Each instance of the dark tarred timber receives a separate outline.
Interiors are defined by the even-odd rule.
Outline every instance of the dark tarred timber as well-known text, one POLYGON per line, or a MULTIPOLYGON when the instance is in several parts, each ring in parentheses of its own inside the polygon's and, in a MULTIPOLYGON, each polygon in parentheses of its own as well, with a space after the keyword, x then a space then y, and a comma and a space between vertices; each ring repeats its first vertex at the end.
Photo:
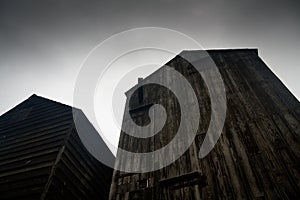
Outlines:
MULTIPOLYGON (((192 86, 198 98, 201 119, 195 140, 188 150, 174 163, 157 171, 146 173, 125 173, 118 171, 114 171, 110 195, 110 200, 129 199, 229 199, 300 199, 300 193, 300 108, 299 102, 272 72, 258 55, 257 49, 236 49, 231 50, 207 50, 219 69, 225 84, 227 103, 227 111, 225 123, 222 134, 215 147, 204 159, 198 159, 198 153, 209 123, 211 114, 210 101, 207 88, 200 75, 196 72, 194 67, 180 56, 180 54, 166 64, 183 74, 192 86)), ((153 137, 149 139, 140 139, 132 137, 122 132, 120 138, 119 147, 134 152, 149 152, 160 148, 168 143, 176 133, 180 118, 180 106, 169 89, 155 85, 137 86, 130 90, 137 89, 129 100, 129 109, 134 121, 140 126, 149 123, 148 111, 153 103, 161 103, 166 109, 168 119, 163 129, 153 137)), ((121 164, 137 164, 141 162, 125 163, 129 159, 116 156, 121 164)), ((200 55, 201 51, 183 51, 187 54, 200 55)), ((158 157, 156 162, 148 164, 160 165, 158 157)), ((172 78, 161 76, 162 81, 172 78)), ((155 72, 157 76, 164 67, 155 72)), ((123 121, 123 126, 126 126, 126 121, 123 121)))
MULTIPOLYGON (((110 185, 113 170, 96 160, 87 150, 81 141, 74 125, 72 107, 65 105, 34 95, 20 104, 0 117, 0 199, 88 199, 108 199, 110 185)), ((91 127, 86 132, 87 138, 94 138, 97 133, 81 111, 76 109, 77 115, 86 125, 91 127)), ((115 159, 103 141, 99 141, 99 151, 111 156, 111 159, 115 159)))

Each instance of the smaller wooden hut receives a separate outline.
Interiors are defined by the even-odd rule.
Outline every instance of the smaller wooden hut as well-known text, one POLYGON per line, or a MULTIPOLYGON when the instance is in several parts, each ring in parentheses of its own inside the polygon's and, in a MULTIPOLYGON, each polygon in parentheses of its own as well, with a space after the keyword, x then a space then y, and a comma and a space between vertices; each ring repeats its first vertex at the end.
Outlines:
MULTIPOLYGON (((92 156, 83 144, 74 125, 72 107, 34 95, 4 114, 0 118, 0 199, 76 199, 107 199, 108 197, 112 174, 112 169, 101 163, 92 156)), ((80 110, 76 110, 79 119, 85 126, 89 127, 86 132, 86 138, 94 139, 96 135, 99 137, 97 132, 80 110)), ((113 161, 115 158, 103 141, 99 139, 99 151, 109 157, 113 161)))

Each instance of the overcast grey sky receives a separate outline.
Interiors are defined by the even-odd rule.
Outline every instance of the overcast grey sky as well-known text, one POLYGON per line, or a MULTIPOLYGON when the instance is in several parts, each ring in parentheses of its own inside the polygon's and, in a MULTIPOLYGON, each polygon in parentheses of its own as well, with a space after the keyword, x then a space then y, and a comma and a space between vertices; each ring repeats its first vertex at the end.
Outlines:
POLYGON ((72 105, 73 86, 82 61, 91 49, 100 42, 113 34, 132 28, 148 26, 155 26, 173 29, 186 34, 197 40, 205 48, 220 48, 253 47, 259 48, 259 54, 272 70, 285 84, 299 100, 300 96, 300 86, 299 82, 300 72, 300 44, 299 1, 281 0, 201 0, 195 1, 179 0, 165 0, 161 1, 153 0, 144 1, 140 0, 117 1, 75 0, 0 0, 0 85, 1 93, 0 115, 28 97, 33 93, 72 105))

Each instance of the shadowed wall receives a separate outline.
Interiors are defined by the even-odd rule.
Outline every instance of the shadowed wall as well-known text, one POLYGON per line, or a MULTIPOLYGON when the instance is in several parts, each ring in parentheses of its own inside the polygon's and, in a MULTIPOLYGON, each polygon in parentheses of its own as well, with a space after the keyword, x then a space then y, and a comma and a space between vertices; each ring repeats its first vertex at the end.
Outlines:
MULTIPOLYGON (((300 194, 300 176, 299 172, 300 166, 300 140, 300 106, 299 102, 270 70, 258 55, 258 51, 254 49, 227 50, 207 50, 217 66, 225 83, 227 100, 227 112, 226 119, 222 134, 213 150, 203 159, 198 159, 198 153, 207 130, 211 115, 210 100, 207 88, 201 77, 194 67, 179 55, 166 64, 178 71, 186 77, 192 86, 198 98, 201 116, 197 133, 194 141, 190 147, 180 158, 170 165, 154 172, 144 173, 126 173, 114 170, 110 199, 258 199, 297 199, 300 194)), ((153 137, 146 139, 133 138, 122 131, 118 147, 133 152, 149 152, 160 148, 170 142, 176 133, 180 121, 180 107, 174 95, 165 88, 157 85, 146 85, 141 87, 136 86, 131 99, 127 99, 132 118, 139 125, 145 125, 149 123, 148 110, 153 103, 160 103, 165 107, 168 117, 164 128, 153 137)), ((117 154, 117 165, 133 165, 146 164, 141 161, 129 159, 117 154)), ((189 54, 200 55, 201 51, 188 51, 181 54, 189 54)), ((159 165, 164 158, 156 158, 156 162, 147 164, 159 165)), ((164 67, 155 72, 159 77, 164 67)), ((124 119, 123 126, 127 125, 128 119, 124 119)), ((163 80, 170 78, 162 75, 163 80)), ((171 157, 173 152, 169 152, 171 157)))

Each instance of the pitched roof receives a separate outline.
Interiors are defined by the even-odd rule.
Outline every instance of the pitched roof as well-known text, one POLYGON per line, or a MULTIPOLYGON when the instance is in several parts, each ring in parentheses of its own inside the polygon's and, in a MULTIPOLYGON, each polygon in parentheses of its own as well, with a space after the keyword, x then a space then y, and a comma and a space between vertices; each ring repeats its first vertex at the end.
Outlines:
POLYGON ((86 147, 77 132, 74 126, 73 111, 77 112, 77 115, 86 129, 86 134, 85 138, 93 141, 99 147, 95 150, 108 156, 113 161, 114 157, 97 132, 84 115, 81 110, 47 99, 32 94, 32 96, 6 113, 0 116, 0 187, 1 199, 21 199, 45 198, 53 195, 57 198, 65 198, 74 195, 83 199, 97 198, 104 197, 108 195, 111 180, 112 170, 95 159, 86 147))

